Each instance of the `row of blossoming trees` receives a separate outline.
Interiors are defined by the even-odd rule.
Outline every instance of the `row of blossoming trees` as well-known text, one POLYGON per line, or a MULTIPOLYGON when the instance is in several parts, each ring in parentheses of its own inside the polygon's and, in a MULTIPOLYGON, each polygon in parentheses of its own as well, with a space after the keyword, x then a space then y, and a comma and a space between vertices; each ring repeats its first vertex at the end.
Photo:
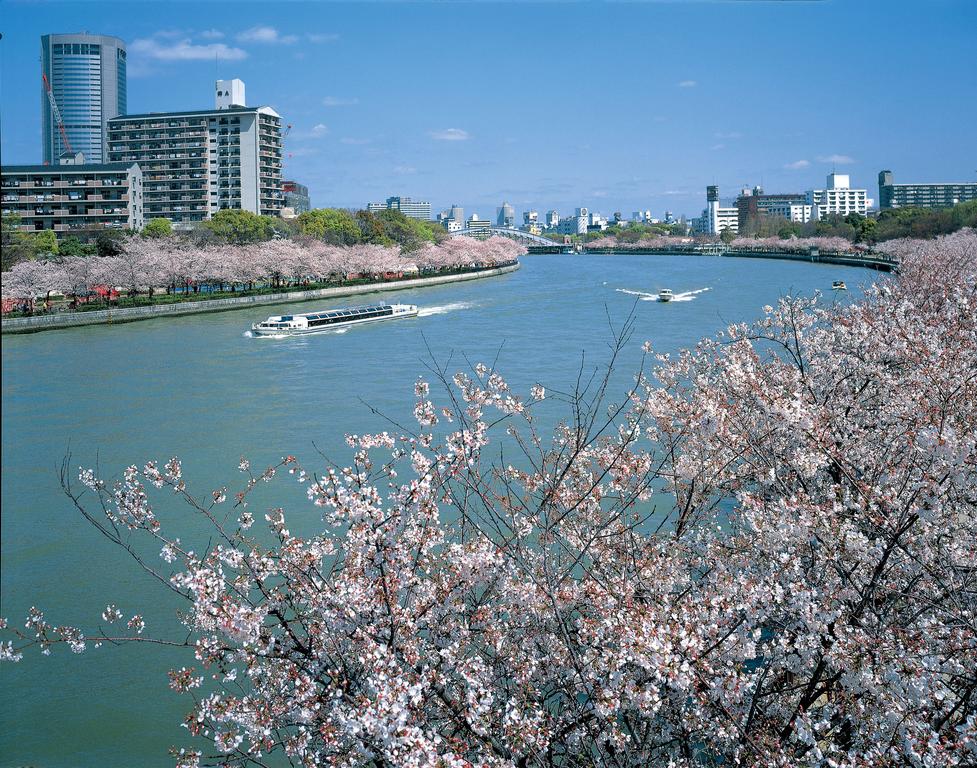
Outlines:
MULTIPOLYGON (((854 247, 850 240, 840 237, 809 237, 805 238, 793 237, 785 239, 776 237, 762 238, 750 238, 745 237, 734 239, 728 244, 730 248, 744 250, 759 250, 773 252, 808 252, 813 247, 825 252, 851 252, 854 247)), ((606 237, 591 241, 586 245, 590 249, 640 250, 653 249, 664 249, 696 245, 698 240, 688 237, 661 236, 642 239, 634 242, 625 242, 613 237, 606 237)))
MULTIPOLYGON (((973 766, 977 760, 977 234, 967 231, 928 242, 896 243, 903 267, 849 306, 787 296, 752 324, 735 325, 675 357, 655 355, 646 344, 645 364, 625 398, 609 392, 608 377, 583 375, 574 386, 516 395, 498 372, 480 364, 453 376, 433 366, 437 396, 425 381, 417 382, 414 430, 349 436, 352 466, 305 468, 291 455, 262 471, 241 460, 241 490, 193 493, 179 460, 128 467, 116 481, 66 468, 63 483, 75 505, 108 539, 136 554, 138 536, 160 551, 162 561, 136 560, 186 598, 185 630, 157 627, 159 634, 188 648, 186 665, 169 673, 170 686, 193 701, 186 725, 201 741, 177 752, 179 766, 265 764, 276 751, 298 766, 407 766, 973 766), (277 478, 299 483, 322 513, 322 528, 308 538, 293 535, 281 509, 254 508, 252 489, 277 478), (180 541, 173 501, 182 500, 215 529, 211 543, 200 550, 180 541), (567 418, 549 435, 539 426, 538 410, 563 408, 567 418)), ((92 641, 146 642, 139 607, 108 605, 96 630, 54 625, 36 607, 0 650, 9 659, 66 644, 79 653, 92 641)), ((613 346, 612 361, 628 342, 626 329, 613 346)))
POLYGON ((127 239, 117 256, 90 256, 20 262, 2 276, 3 299, 18 299, 32 305, 34 299, 58 292, 70 296, 86 296, 98 286, 109 286, 134 294, 138 292, 208 287, 233 291, 263 283, 278 287, 367 277, 380 279, 420 271, 439 271, 462 268, 492 266, 512 261, 525 250, 511 240, 495 237, 484 241, 470 238, 451 238, 440 244, 428 244, 409 254, 402 254, 399 248, 374 245, 335 246, 316 241, 302 242, 280 239, 249 245, 196 246, 173 238, 150 239, 136 236, 127 239))

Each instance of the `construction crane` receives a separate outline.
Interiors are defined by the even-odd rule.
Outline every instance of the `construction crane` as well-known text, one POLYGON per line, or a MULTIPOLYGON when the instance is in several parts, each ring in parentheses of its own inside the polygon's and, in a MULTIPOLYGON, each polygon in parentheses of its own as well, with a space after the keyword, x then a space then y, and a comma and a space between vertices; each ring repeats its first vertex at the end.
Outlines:
POLYGON ((45 73, 42 72, 42 80, 52 113, 56 120, 62 139, 64 145, 65 151, 71 153, 72 149, 66 133, 63 120, 55 99, 53 93, 50 83, 45 73))
MULTIPOLYGON (((285 129, 282 133, 282 143, 284 149, 284 141, 289 134, 292 128, 292 124, 287 124, 285 129)), ((286 159, 290 159, 293 157, 293 153, 287 153, 285 156, 286 159)), ((283 171, 285 164, 283 161, 283 171)))

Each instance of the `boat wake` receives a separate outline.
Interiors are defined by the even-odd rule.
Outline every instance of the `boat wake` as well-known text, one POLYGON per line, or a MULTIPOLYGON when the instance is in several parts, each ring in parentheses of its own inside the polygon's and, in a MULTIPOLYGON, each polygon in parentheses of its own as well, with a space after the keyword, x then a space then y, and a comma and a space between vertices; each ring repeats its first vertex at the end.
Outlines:
MULTIPOLYGON (((686 302, 694 300, 696 296, 712 289, 708 287, 700 289, 673 294, 671 302, 686 302)), ((659 294, 619 288, 615 291, 630 295, 638 296, 641 301, 659 301, 659 294)))
POLYGON ((656 301, 659 295, 655 293, 650 293, 619 288, 614 290, 625 294, 637 296, 643 301, 656 301))
POLYGON ((253 336, 252 332, 249 329, 248 331, 244 331, 242 335, 246 338, 252 338, 253 336))
POLYGON ((708 287, 699 289, 682 293, 677 293, 673 295, 672 301, 692 301, 697 295, 712 290, 708 287))
POLYGON ((417 317, 424 317, 443 314, 458 310, 467 309, 473 306, 469 303, 461 302, 457 302, 444 305, 420 308, 417 317))

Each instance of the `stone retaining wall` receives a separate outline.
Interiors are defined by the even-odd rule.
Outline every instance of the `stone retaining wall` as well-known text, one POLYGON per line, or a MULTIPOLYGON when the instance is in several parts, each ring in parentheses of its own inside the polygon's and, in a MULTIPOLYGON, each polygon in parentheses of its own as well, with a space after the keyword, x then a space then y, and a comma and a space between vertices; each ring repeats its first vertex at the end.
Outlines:
POLYGON ((470 272, 352 286, 340 286, 319 289, 178 303, 83 312, 67 311, 52 314, 2 320, 2 333, 26 333, 83 326, 130 322, 158 317, 232 310, 252 306, 292 303, 315 299, 336 298, 383 291, 393 291, 477 279, 505 274, 519 269, 521 264, 517 263, 470 272))

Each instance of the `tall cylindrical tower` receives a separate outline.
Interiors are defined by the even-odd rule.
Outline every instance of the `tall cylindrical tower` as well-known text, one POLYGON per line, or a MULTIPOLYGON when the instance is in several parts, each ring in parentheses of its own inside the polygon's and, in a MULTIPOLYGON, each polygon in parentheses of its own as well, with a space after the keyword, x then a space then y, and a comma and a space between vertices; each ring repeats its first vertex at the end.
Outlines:
MULTIPOLYGON (((107 158, 106 129, 108 119, 126 114, 126 53, 124 41, 116 37, 83 33, 70 34, 49 34, 41 37, 41 73, 47 77, 73 151, 83 153, 87 163, 105 162, 107 158)), ((45 164, 55 164, 66 150, 41 79, 37 80, 41 89, 42 159, 45 164)))

